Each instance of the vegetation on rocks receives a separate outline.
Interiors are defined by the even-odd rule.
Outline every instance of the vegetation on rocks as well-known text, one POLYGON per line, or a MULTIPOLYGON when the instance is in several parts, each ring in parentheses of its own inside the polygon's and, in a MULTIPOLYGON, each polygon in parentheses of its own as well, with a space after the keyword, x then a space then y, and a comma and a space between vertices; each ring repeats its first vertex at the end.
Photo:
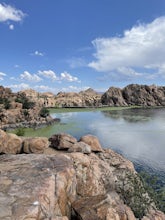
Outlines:
POLYGON ((18 128, 15 133, 17 136, 24 136, 25 132, 24 128, 18 128))
POLYGON ((31 101, 29 101, 29 100, 24 93, 23 93, 19 94, 19 96, 14 100, 17 102, 22 103, 22 108, 25 109, 30 109, 34 107, 35 105, 35 103, 31 101))
POLYGON ((154 175, 154 176, 146 172, 140 172, 139 174, 140 178, 143 183, 144 188, 150 197, 156 205, 156 207, 160 210, 165 213, 165 188, 161 183, 158 178, 154 175))
POLYGON ((9 109, 11 105, 10 103, 11 103, 9 99, 8 98, 4 98, 0 97, 0 104, 3 104, 5 109, 9 109))
POLYGON ((46 118, 49 114, 49 110, 47 108, 43 107, 43 109, 42 107, 39 113, 40 116, 46 118))

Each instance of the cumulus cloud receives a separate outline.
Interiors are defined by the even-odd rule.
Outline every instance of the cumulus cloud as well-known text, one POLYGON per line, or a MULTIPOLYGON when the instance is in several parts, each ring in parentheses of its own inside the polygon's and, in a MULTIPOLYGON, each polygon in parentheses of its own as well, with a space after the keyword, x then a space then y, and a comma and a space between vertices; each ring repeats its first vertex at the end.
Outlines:
POLYGON ((15 84, 9 85, 9 87, 17 91, 20 90, 28 89, 31 87, 29 85, 25 83, 20 83, 22 84, 15 84))
POLYGON ((12 24, 10 24, 9 27, 10 30, 14 30, 14 25, 12 24))
MULTIPOLYGON (((89 63, 88 66, 93 68, 98 71, 101 72, 111 73, 115 71, 122 75, 128 74, 128 77, 141 77, 145 73, 139 73, 134 70, 137 68, 143 68, 147 70, 157 69, 156 74, 162 72, 160 71, 165 65, 165 46, 164 48, 165 42, 165 17, 159 17, 152 22, 148 24, 140 24, 136 26, 132 27, 132 29, 125 31, 122 37, 105 38, 101 38, 95 39, 92 43, 96 51, 95 55, 94 53, 95 60, 89 63)), ((144 75, 148 77, 148 74, 144 75)))
POLYGON ((0 2, 0 22, 5 22, 9 20, 13 21, 18 22, 22 21, 25 16, 25 15, 22 11, 11 6, 6 4, 1 4, 0 2))
POLYGON ((21 80, 25 80, 33 82, 38 82, 42 80, 38 75, 29 73, 28 71, 24 71, 24 73, 20 75, 21 80))
POLYGON ((65 71, 66 72, 61 73, 61 80, 64 80, 70 82, 80 82, 80 80, 76 77, 73 76, 69 73, 65 71))
POLYGON ((82 87, 79 87, 71 85, 72 86, 65 87, 61 89, 63 92, 78 92, 83 91, 88 89, 90 88, 86 86, 82 87))
POLYGON ((33 88, 36 90, 40 92, 48 92, 55 93, 59 92, 57 88, 52 87, 44 85, 37 85, 33 88))
POLYGON ((0 79, 1 81, 4 80, 4 76, 6 76, 6 74, 2 72, 0 72, 0 79))
POLYGON ((40 52, 36 50, 33 54, 32 52, 31 55, 36 56, 44 56, 44 53, 40 52))
POLYGON ((53 81, 58 80, 58 77, 57 77, 55 72, 51 70, 45 70, 43 71, 38 71, 38 74, 46 78, 53 80, 53 81))

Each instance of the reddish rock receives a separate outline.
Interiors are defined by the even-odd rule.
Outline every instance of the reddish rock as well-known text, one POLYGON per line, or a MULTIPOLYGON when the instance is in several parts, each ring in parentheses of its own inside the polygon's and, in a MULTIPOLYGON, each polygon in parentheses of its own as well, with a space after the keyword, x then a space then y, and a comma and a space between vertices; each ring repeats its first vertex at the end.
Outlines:
POLYGON ((75 200, 76 184, 74 171, 71 160, 61 155, 57 155, 56 157, 43 155, 38 155, 33 154, 29 155, 7 155, 1 156, 0 163, 1 170, 0 187, 0 220, 6 220, 10 219, 17 220, 29 219, 38 220, 44 219, 65 220, 70 219, 71 213, 71 203, 75 200))
POLYGON ((49 138, 50 143, 51 141, 50 147, 60 150, 67 150, 73 146, 73 143, 74 145, 77 141, 76 138, 75 138, 72 136, 68 134, 62 133, 60 134, 55 134, 49 138))
POLYGON ((21 138, 14 134, 4 132, 3 130, 0 130, 0 153, 9 154, 17 154, 21 152, 22 148, 22 142, 21 138))
POLYGON ((97 137, 92 135, 86 135, 82 137, 81 136, 80 141, 81 141, 87 144, 91 147, 91 151, 96 152, 102 152, 102 148, 99 141, 97 137))
POLYGON ((49 147, 49 142, 47 138, 45 137, 36 137, 34 138, 25 138, 23 142, 23 152, 26 153, 31 154, 29 153, 34 153, 38 154, 43 153, 45 149, 49 147))
POLYGON ((113 191, 113 196, 109 194, 107 195, 102 195, 90 197, 83 198, 75 201, 72 205, 74 212, 75 216, 79 217, 76 219, 87 220, 118 220, 116 219, 123 220, 136 220, 136 219, 132 211, 125 205, 123 203, 113 191))
POLYGON ((79 142, 78 142, 74 144, 73 145, 72 147, 68 149, 68 152, 71 152, 69 153, 74 152, 81 152, 85 154, 90 154, 91 152, 91 147, 87 144, 81 141, 79 142))

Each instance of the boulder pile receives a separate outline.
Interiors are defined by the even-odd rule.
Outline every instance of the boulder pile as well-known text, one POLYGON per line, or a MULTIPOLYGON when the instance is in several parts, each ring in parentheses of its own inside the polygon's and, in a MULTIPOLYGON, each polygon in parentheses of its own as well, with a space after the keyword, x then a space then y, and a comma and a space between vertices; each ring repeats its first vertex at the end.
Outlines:
POLYGON ((49 140, 46 138, 27 138, 19 137, 0 131, 0 165, 0 220, 21 220, 25 219, 32 220, 103 220, 134 220, 138 219, 149 220, 164 220, 165 216, 162 212, 158 211, 146 192, 143 191, 143 186, 136 172, 132 163, 110 149, 103 149, 101 146, 97 137, 90 135, 83 136, 79 141, 67 134, 55 134, 49 140))

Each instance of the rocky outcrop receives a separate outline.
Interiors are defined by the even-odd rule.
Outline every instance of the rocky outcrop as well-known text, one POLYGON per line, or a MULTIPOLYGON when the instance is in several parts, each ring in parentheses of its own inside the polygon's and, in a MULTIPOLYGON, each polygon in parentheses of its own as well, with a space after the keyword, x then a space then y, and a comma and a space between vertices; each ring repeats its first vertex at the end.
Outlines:
MULTIPOLYGON (((84 142, 79 142, 69 135, 69 139, 74 141, 68 141, 72 147, 60 149, 46 148, 43 154, 38 154, 0 155, 0 165, 1 169, 0 176, 0 219, 6 220, 11 219, 15 220, 30 219, 39 220, 43 219, 60 220, 118 220, 134 220, 138 219, 149 220, 164 220, 165 216, 162 212, 158 211, 146 192, 143 191, 143 186, 131 162, 109 149, 102 149, 102 151, 97 153, 89 152, 88 154, 80 152, 69 152, 75 144, 82 143, 87 144, 84 142)), ((59 139, 66 140, 63 135, 58 136, 58 143, 65 143, 59 139)))
POLYGON ((36 103, 37 103, 38 106, 43 107, 55 107, 55 96, 54 94, 49 92, 45 93, 40 93, 32 89, 26 89, 28 90, 24 90, 19 93, 21 93, 25 94, 27 98, 28 98, 32 101, 36 103))
POLYGON ((19 220, 28 219, 39 220, 43 219, 48 220, 48 219, 55 220, 66 220, 70 219, 71 213, 71 203, 75 200, 76 194, 76 179, 75 172, 73 168, 72 161, 68 158, 62 155, 53 156, 39 155, 32 154, 30 155, 9 155, 1 156, 0 165, 1 169, 0 182, 0 220, 19 220))
POLYGON ((58 107, 82 107, 83 105, 82 99, 80 95, 77 93, 72 92, 64 93, 66 92, 61 92, 57 94, 55 98, 55 106, 58 107))
POLYGON ((124 98, 122 94, 122 90, 120 88, 110 87, 107 92, 104 93, 101 98, 101 101, 103 105, 114 106, 126 106, 128 105, 124 98))
POLYGON ((81 93, 70 92, 66 93, 62 92, 58 93, 55 98, 55 106, 58 107, 97 107, 101 105, 101 95, 90 88, 84 91, 79 92, 81 93))
POLYGON ((56 121, 49 115, 42 116, 41 111, 43 107, 54 107, 54 95, 49 93, 47 93, 41 94, 31 89, 23 91, 17 93, 13 93, 9 88, 5 88, 1 86, 0 87, 0 123, 1 129, 7 130, 14 129, 20 127, 33 127, 37 128, 38 127, 47 125, 52 124, 56 121))
POLYGON ((80 92, 79 95, 81 95, 82 99, 83 106, 92 107, 97 107, 101 106, 101 94, 97 93, 97 92, 90 88, 88 89, 80 92))
POLYGON ((149 86, 145 85, 131 84, 122 89, 118 88, 110 87, 108 91, 103 94, 101 98, 101 101, 103 105, 114 106, 125 106, 129 105, 148 106, 165 106, 165 87, 163 86, 157 86, 153 85, 149 86))

